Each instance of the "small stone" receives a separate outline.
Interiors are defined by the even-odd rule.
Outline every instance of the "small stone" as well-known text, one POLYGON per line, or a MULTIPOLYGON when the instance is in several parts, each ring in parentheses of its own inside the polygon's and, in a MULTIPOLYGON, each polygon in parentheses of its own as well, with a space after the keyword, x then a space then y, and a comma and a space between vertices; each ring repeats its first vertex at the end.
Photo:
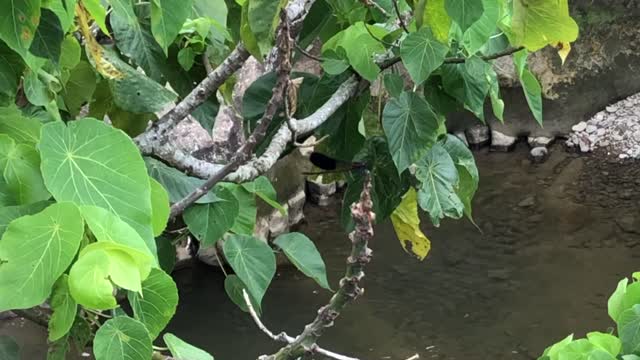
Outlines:
POLYGON ((584 131, 587 127, 587 123, 583 121, 576 124, 573 126, 572 127, 572 131, 576 132, 580 132, 584 131))
POLYGON ((537 147, 542 146, 546 147, 550 145, 553 142, 554 138, 544 137, 545 136, 542 136, 538 137, 528 137, 528 142, 531 147, 537 147))
POLYGON ((600 136, 604 136, 606 132, 607 131, 603 128, 598 128, 596 132, 597 135, 600 136))
POLYGON ((596 132, 597 131, 597 127, 594 125, 587 125, 586 130, 587 133, 591 134, 596 132))
POLYGON ((517 137, 510 136, 494 130, 491 130, 491 150, 496 151, 508 152, 512 150, 517 140, 517 137))
POLYGON ((471 147, 475 149, 479 148, 489 143, 490 139, 490 131, 488 126, 479 124, 466 129, 465 133, 468 142, 471 147))
POLYGON ((601 112, 597 113, 594 117, 594 121, 595 120, 598 122, 602 121, 604 118, 604 114, 601 112))
POLYGON ((629 157, 628 156, 627 154, 619 154, 619 158, 621 159, 625 159, 629 157))
POLYGON ((581 152, 588 152, 591 150, 590 146, 591 144, 588 138, 584 137, 580 137, 579 140, 578 144, 581 152))
POLYGON ((610 105, 606 107, 606 111, 610 113, 614 113, 618 110, 618 106, 616 105, 610 105))
POLYGON ((526 208, 531 207, 535 205, 535 197, 533 196, 528 196, 518 203, 518 206, 521 207, 526 208))
POLYGON ((543 146, 537 146, 539 147, 534 147, 530 152, 530 158, 532 162, 537 163, 541 163, 545 161, 548 158, 549 152, 547 148, 543 146))

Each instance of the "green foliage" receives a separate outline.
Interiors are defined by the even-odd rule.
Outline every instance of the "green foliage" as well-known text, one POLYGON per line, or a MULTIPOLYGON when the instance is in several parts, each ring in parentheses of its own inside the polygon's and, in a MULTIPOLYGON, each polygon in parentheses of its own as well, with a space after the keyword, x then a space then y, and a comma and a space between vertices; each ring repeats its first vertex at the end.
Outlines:
POLYGON ((326 274, 326 268, 321 256, 312 241, 303 234, 295 232, 284 234, 279 236, 274 240, 274 244, 280 248, 291 262, 303 273, 307 276, 313 279, 323 288, 330 290, 326 274))
MULTIPOLYGON (((49 329, 49 359, 65 359, 92 340, 95 359, 151 359, 152 343, 173 316, 179 298, 169 274, 177 258, 174 243, 191 234, 207 247, 224 238, 223 254, 235 273, 226 277, 225 288, 231 299, 246 312, 244 289, 257 312, 276 270, 274 251, 266 239, 255 239, 258 199, 287 215, 267 177, 240 184, 220 183, 169 224, 170 207, 205 182, 159 161, 142 157, 133 139, 178 99, 187 98, 207 75, 205 61, 216 67, 240 42, 261 62, 271 53, 285 0, 155 0, 147 2, 124 0, 0 0, 4 15, 0 23, 0 301, 0 311, 33 307, 49 298, 53 311, 49 329), (125 316, 115 297, 126 291, 136 319, 125 316), (95 311, 112 310, 113 318, 101 324, 94 322, 95 311)), ((459 139, 446 135, 447 113, 466 109, 485 121, 485 104, 490 103, 495 117, 502 122, 505 107, 491 59, 511 45, 526 48, 512 56, 524 93, 535 119, 542 124, 542 88, 527 64, 527 54, 548 45, 559 47, 563 61, 579 31, 568 11, 567 0, 423 0, 397 2, 407 29, 401 28, 392 0, 378 0, 379 8, 360 0, 317 0, 304 20, 292 25, 299 33, 296 46, 306 49, 320 39, 323 76, 293 72, 291 79, 302 78, 302 84, 288 96, 295 99, 293 118, 314 120, 346 80, 355 75, 363 80, 351 97, 337 106, 312 135, 324 139, 315 150, 355 166, 348 174, 341 219, 346 228, 352 228, 349 206, 359 198, 367 169, 373 180, 372 199, 378 223, 390 217, 404 250, 422 260, 430 249, 430 241, 420 229, 419 204, 437 227, 444 217, 459 218, 464 214, 472 221, 472 201, 480 180, 472 154, 459 139), (410 78, 400 76, 392 65, 401 61, 410 78)), ((623 280, 609 302, 609 315, 618 323, 618 336, 590 332, 585 339, 568 338, 544 352, 548 359, 612 358, 638 351, 640 286, 623 280)), ((311 240, 300 233, 282 234, 272 245, 282 251, 297 268, 329 290, 324 262, 311 240)), ((272 96, 277 73, 269 72, 248 86, 241 104, 245 130, 253 131, 272 96)), ((195 360, 214 358, 168 333, 164 338, 173 358, 195 360)), ((213 95, 191 113, 210 133, 220 105, 213 95)), ((261 155, 285 119, 284 106, 279 109, 254 155, 261 155)), ((17 357, 17 349, 11 341, 0 337, 0 358, 17 357)), ((236 108, 229 95, 237 79, 230 78, 219 90, 226 105, 236 108)))

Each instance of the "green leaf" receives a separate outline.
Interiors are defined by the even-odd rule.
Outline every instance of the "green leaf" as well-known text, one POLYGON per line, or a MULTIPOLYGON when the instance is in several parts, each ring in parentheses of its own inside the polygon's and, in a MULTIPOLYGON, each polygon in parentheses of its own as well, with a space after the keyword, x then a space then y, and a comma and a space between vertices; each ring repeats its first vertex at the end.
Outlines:
POLYGON ((511 26, 511 41, 513 45, 520 45, 524 46, 531 51, 536 51, 549 44, 554 45, 558 43, 570 43, 577 39, 579 30, 577 23, 569 16, 568 0, 558 0, 550 1, 538 0, 534 1, 522 0, 513 0, 513 12, 511 26))
MULTIPOLYGON (((238 276, 234 274, 231 274, 227 276, 226 275, 224 284, 225 290, 228 296, 241 310, 245 312, 249 312, 249 309, 244 299, 243 289, 247 288, 245 284, 242 282, 238 276)), ((259 316, 261 313, 261 305, 255 301, 249 293, 250 300, 254 309, 259 316)))
POLYGON ((445 8, 451 19, 457 23, 462 31, 463 33, 474 23, 479 20, 483 13, 483 2, 478 0, 445 0, 445 8))
POLYGON ((385 75, 383 79, 385 88, 391 97, 397 98, 403 93, 404 87, 404 82, 403 78, 399 75, 394 73, 389 73, 385 75))
POLYGON ((113 104, 109 109, 107 114, 111 121, 113 127, 123 130, 126 134, 133 138, 145 131, 148 126, 149 122, 157 120, 156 114, 150 113, 135 113, 124 110, 113 104))
POLYGON ((248 16, 249 12, 250 1, 246 1, 242 4, 241 19, 240 34, 240 38, 249 53, 253 56, 259 61, 262 61, 263 57, 257 40, 251 28, 250 23, 248 16))
POLYGON ((162 270, 157 269, 153 269, 148 277, 142 283, 142 291, 140 294, 132 292, 128 292, 128 298, 133 310, 135 317, 145 325, 152 339, 156 338, 169 322, 175 313, 178 302, 178 291, 176 285, 170 276, 162 270))
POLYGON ((95 336, 93 346, 93 352, 97 360, 150 360, 153 352, 151 339, 145 327, 141 322, 126 316, 119 316, 106 321, 98 330, 95 336))
POLYGON ((61 95, 70 114, 74 117, 78 115, 83 105, 91 100, 97 84, 97 78, 92 66, 87 61, 80 61, 78 65, 71 70, 69 78, 65 84, 61 95))
POLYGON ((237 275, 247 287, 247 291, 250 293, 259 305, 275 273, 276 266, 275 257, 272 250, 266 242, 251 236, 239 235, 231 235, 225 241, 223 245, 224 254, 227 260, 237 275))
POLYGON ((321 65, 323 69, 327 74, 334 75, 338 75, 343 73, 349 68, 349 64, 346 53, 342 47, 335 50, 330 49, 322 53, 324 60, 321 65))
POLYGON ((191 13, 192 9, 192 0, 180 1, 179 2, 167 0, 155 0, 151 2, 151 30, 153 35, 164 51, 167 55, 168 48, 175 39, 182 26, 191 13))
POLYGON ((106 17, 106 9, 102 5, 100 0, 82 0, 82 3, 96 23, 105 34, 109 34, 110 32, 105 23, 106 17))
MULTIPOLYGON (((193 7, 193 14, 192 18, 205 17, 213 20, 223 27, 227 26, 228 9, 225 0, 192 0, 193 2, 192 9, 193 7)), ((225 40, 225 36, 221 34, 212 26, 210 26, 209 33, 209 38, 215 41, 222 42, 225 40)))
POLYGON ((488 42, 490 38, 497 31, 497 25, 500 15, 500 3, 496 0, 482 0, 484 11, 480 19, 471 25, 463 35, 463 45, 469 54, 475 54, 488 42))
POLYGON ((623 300, 627 289, 628 279, 624 277, 618 284, 616 289, 610 297, 607 304, 608 308, 608 313, 612 320, 617 322, 620 315, 624 310, 626 310, 623 306, 623 300))
POLYGON ((441 42, 447 44, 449 39, 449 32, 451 25, 451 19, 445 8, 445 0, 428 0, 424 10, 423 20, 424 24, 430 27, 435 38, 441 42))
POLYGON ((41 17, 32 42, 29 49, 31 53, 39 57, 46 58, 53 61, 54 63, 58 63, 61 55, 61 47, 64 37, 64 33, 58 16, 51 10, 44 8, 41 11, 41 17))
POLYGON ((420 229, 420 219, 418 215, 417 204, 417 195, 414 188, 410 188, 403 198, 400 204, 391 215, 391 220, 396 234, 404 250, 408 253, 414 256, 420 260, 424 260, 430 251, 431 245, 430 241, 420 229))
POLYGON ((78 0, 50 0, 43 2, 42 6, 49 9, 55 13, 59 20, 63 33, 66 33, 70 28, 74 21, 75 11, 75 5, 78 0))
POLYGON ((19 354, 20 350, 19 346, 12 337, 5 335, 0 335, 0 358, 4 360, 20 360, 19 354))
POLYGON ((622 312, 618 320, 618 329, 619 337, 622 343, 622 349, 625 354, 636 353, 640 350, 640 304, 633 305, 633 307, 622 312))
POLYGON ((236 217, 233 225, 230 230, 231 231, 237 234, 252 235, 254 231, 257 213, 257 206, 254 194, 251 193, 242 186, 237 184, 229 183, 221 183, 220 186, 224 187, 232 192, 238 202, 239 208, 238 216, 236 217))
POLYGON ((63 338, 70 330, 76 317, 77 311, 77 304, 69 292, 68 275, 64 274, 55 282, 50 302, 53 313, 49 321, 49 335, 48 340, 51 342, 63 338))
POLYGON ((194 51, 191 47, 185 47, 187 48, 183 48, 178 52, 177 59, 179 63, 182 67, 184 70, 188 71, 192 68, 194 64, 194 60, 196 55, 194 51))
POLYGON ((87 118, 66 124, 59 122, 46 124, 43 128, 40 149, 42 161, 41 168, 45 183, 57 201, 73 201, 80 205, 94 205, 104 208, 117 215, 137 231, 148 245, 153 239, 151 217, 150 182, 139 150, 130 138, 121 131, 110 127, 103 122, 87 118))
POLYGON ((160 268, 166 272, 170 274, 173 270, 175 266, 176 260, 176 249, 171 238, 162 235, 155 238, 156 242, 156 246, 158 250, 158 257, 160 268))
POLYGON ((418 85, 422 84, 429 76, 432 72, 442 65, 449 48, 438 41, 433 35, 431 29, 424 27, 418 31, 409 34, 402 43, 400 51, 402 61, 414 82, 418 85))
POLYGON ((128 224, 122 220, 116 215, 103 208, 96 206, 86 206, 80 206, 81 214, 91 232, 95 237, 97 241, 113 242, 133 248, 150 256, 154 256, 156 252, 155 241, 151 244, 145 242, 137 232, 128 224))
POLYGON ((177 360, 214 360, 213 356, 202 350, 187 343, 180 339, 176 336, 170 333, 163 334, 163 339, 170 351, 172 356, 177 360))
POLYGON ((4 94, 11 97, 14 97, 18 88, 20 78, 25 66, 19 54, 10 49, 4 42, 0 41, 0 93, 4 94))
POLYGON ((79 63, 81 59, 81 49, 80 45, 77 40, 73 35, 69 34, 63 39, 61 46, 61 53, 59 63, 60 67, 64 69, 72 69, 76 67, 79 63))
POLYGON ((277 194, 269 179, 264 176, 260 176, 253 181, 244 183, 241 185, 248 191, 256 195, 269 205, 277 209, 282 215, 286 215, 287 211, 277 200, 277 194))
POLYGON ((64 272, 71 263, 80 245, 84 228, 82 219, 76 206, 71 203, 58 203, 48 207, 38 214, 24 216, 11 222, 0 240, 0 311, 12 309, 22 309, 32 307, 40 304, 51 294, 51 288, 60 275, 64 272))
POLYGON ((313 279, 323 288, 330 290, 327 278, 325 265, 323 260, 314 243, 308 237, 303 234, 295 232, 284 234, 277 237, 273 243, 281 248, 289 260, 303 273, 307 276, 313 279))
POLYGON ((22 144, 16 144, 14 140, 6 135, 0 133, 0 169, 5 185, 5 189, 9 191, 10 196, 9 205, 17 205, 26 204, 49 199, 50 195, 45 186, 40 171, 40 160, 37 152, 32 145, 22 144))
POLYGON ((413 92, 404 92, 399 98, 391 99, 384 108, 382 123, 384 130, 389 142, 389 149, 399 174, 401 173, 423 156, 436 141, 438 126, 438 118, 424 98, 413 92))
POLYGON ((486 76, 487 68, 491 66, 476 55, 467 59, 464 64, 448 65, 444 65, 442 68, 443 86, 446 92, 463 104, 465 108, 473 113, 481 120, 484 121, 484 102, 490 86, 486 76))
MULTIPOLYGON (((108 80, 114 102, 119 107, 124 110, 136 113, 151 113, 163 110, 168 104, 173 102, 177 98, 176 94, 151 79, 135 69, 120 59, 115 53, 105 50, 103 54, 103 59, 111 64, 122 73, 122 76, 117 78, 108 80)), ((166 58, 162 60, 166 63, 166 58)))
POLYGON ((418 201, 422 209, 428 212, 433 223, 437 228, 441 221, 445 216, 458 219, 463 215, 464 205, 454 190, 458 185, 459 181, 458 172, 454 163, 451 157, 443 146, 439 144, 435 144, 417 164, 416 178, 421 182, 418 195, 418 201))
POLYGON ((114 285, 132 291, 141 292, 141 281, 146 279, 150 272, 153 258, 147 254, 132 248, 115 243, 107 242, 97 242, 86 246, 80 253, 78 259, 73 265, 69 273, 69 286, 71 294, 77 302, 87 308, 102 310, 115 308, 117 304, 114 294, 114 285))
POLYGON ((28 144, 34 146, 38 143, 40 136, 40 131, 43 124, 37 119, 23 116, 21 111, 14 105, 11 105, 7 107, 0 108, 0 134, 5 134, 12 138, 18 144, 28 144))
POLYGON ((525 50, 521 50, 513 55, 514 63, 518 72, 521 84, 529 107, 537 122, 542 126, 543 119, 542 108, 542 89, 538 81, 533 74, 528 68, 527 62, 528 52, 525 50))
POLYGON ((4 41, 7 45, 26 60, 28 50, 34 38, 35 33, 40 20, 40 8, 41 0, 24 0, 20 1, 10 0, 0 0, 0 6, 5 12, 3 19, 0 23, 0 40, 4 41))
POLYGON ((363 22, 359 22, 340 32, 327 41, 323 46, 323 54, 328 50, 332 50, 339 56, 340 52, 338 49, 342 48, 345 55, 353 69, 364 78, 370 81, 374 81, 380 71, 380 69, 374 60, 374 55, 382 53, 386 50, 379 41, 372 37, 363 22))
POLYGON ((161 184, 156 180, 150 177, 151 187, 151 195, 152 217, 152 224, 154 236, 159 236, 164 230, 166 228, 170 213, 170 209, 169 196, 167 192, 161 184))
MULTIPOLYGON (((159 182, 167 191, 169 195, 170 202, 173 203, 177 202, 182 199, 190 193, 196 188, 201 186, 204 182, 203 180, 185 175, 184 173, 174 168, 170 167, 159 161, 152 158, 146 157, 144 160, 150 176, 159 182)), ((196 204, 204 204, 220 200, 211 191, 198 200, 197 199, 196 204)))
POLYGON ((587 333, 587 337, 590 343, 599 348, 605 351, 614 357, 621 353, 622 346, 621 341, 616 337, 610 334, 603 333, 599 332, 591 332, 587 333))
POLYGON ((573 341, 573 333, 562 340, 545 349, 541 358, 539 359, 542 360, 557 359, 559 352, 564 349, 567 345, 573 341))
POLYGON ((248 4, 248 9, 247 18, 249 22, 249 26, 256 40, 261 53, 261 54, 266 55, 271 49, 274 37, 275 24, 279 21, 279 12, 282 7, 283 1, 277 0, 247 0, 248 4))
POLYGON ((0 237, 3 235, 6 229, 11 222, 16 219, 25 215, 32 215, 38 213, 51 204, 50 202, 46 201, 37 202, 25 205, 13 206, 6 206, 0 207, 0 237))
POLYGON ((464 205, 464 214, 473 222, 471 202, 478 188, 479 180, 479 173, 473 155, 467 146, 456 136, 448 134, 442 145, 452 159, 455 165, 459 175, 459 182, 456 193, 464 205))
POLYGON ((505 106, 500 94, 500 86, 498 78, 496 73, 493 67, 486 67, 488 77, 490 85, 489 92, 491 103, 494 115, 500 122, 504 122, 504 108, 505 106))
POLYGON ((203 246, 214 246, 219 239, 232 227, 239 212, 239 206, 236 198, 231 191, 223 187, 215 187, 214 191, 218 201, 202 205, 196 204, 189 207, 184 213, 183 218, 188 227, 190 232, 200 241, 203 246))

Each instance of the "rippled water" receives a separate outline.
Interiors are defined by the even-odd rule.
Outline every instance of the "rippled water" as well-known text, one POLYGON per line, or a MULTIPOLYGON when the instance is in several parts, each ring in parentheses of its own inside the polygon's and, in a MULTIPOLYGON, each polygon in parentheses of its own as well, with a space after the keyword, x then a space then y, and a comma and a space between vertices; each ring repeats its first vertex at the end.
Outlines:
MULTIPOLYGON (((574 157, 556 148, 548 162, 533 166, 526 158, 524 146, 509 154, 476 152, 482 183, 474 203, 474 215, 482 233, 467 221, 445 221, 439 229, 424 225, 424 232, 432 239, 432 253, 423 263, 403 253, 390 224, 379 224, 372 244, 374 259, 366 271, 365 292, 321 339, 321 346, 364 359, 404 359, 418 352, 423 359, 535 359, 547 345, 574 331, 579 337, 591 330, 605 330, 613 324, 607 317, 606 302, 618 279, 640 269, 640 168, 634 164, 621 165, 591 158, 574 157)), ((253 359, 276 350, 278 346, 257 329, 249 317, 227 299, 223 286, 223 275, 216 269, 201 265, 174 273, 182 301, 168 330, 213 353, 216 359, 253 359)), ((274 332, 285 330, 291 335, 297 334, 331 295, 293 269, 281 267, 263 302, 263 320, 274 332)), ((306 211, 308 222, 299 229, 315 241, 327 264, 330 280, 334 288, 342 274, 349 244, 338 222, 339 203, 326 208, 308 206, 306 211)), ((17 331, 0 322, 0 334, 17 331)))

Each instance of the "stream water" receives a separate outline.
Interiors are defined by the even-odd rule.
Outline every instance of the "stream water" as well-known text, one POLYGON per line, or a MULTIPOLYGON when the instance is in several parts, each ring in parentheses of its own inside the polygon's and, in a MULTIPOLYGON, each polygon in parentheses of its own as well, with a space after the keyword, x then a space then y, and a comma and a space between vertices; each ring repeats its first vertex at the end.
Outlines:
MULTIPOLYGON (((321 339, 321 346, 364 359, 404 359, 416 353, 426 359, 535 359, 546 346, 574 331, 578 337, 591 330, 605 331, 612 323, 607 316, 606 303, 618 280, 639 269, 640 247, 640 177, 638 166, 570 155, 556 147, 547 163, 535 166, 527 160, 524 145, 511 154, 476 152, 482 183, 474 202, 474 217, 482 233, 467 221, 447 221, 438 229, 425 225, 423 229, 432 242, 431 255, 421 263, 403 252, 390 224, 379 224, 372 244, 374 258, 366 273, 365 292, 321 339)), ((223 278, 218 270, 202 266, 175 274, 181 293, 180 308, 169 329, 211 352, 218 359, 253 359, 276 350, 277 346, 256 328, 252 321, 228 300, 223 289, 223 278)), ((315 315, 316 310, 331 296, 292 268, 281 267, 263 302, 263 321, 273 330, 297 334, 315 315)), ((335 284, 342 275, 349 245, 338 221, 339 204, 325 208, 307 206, 306 213, 308 222, 299 229, 315 241, 327 264, 330 281, 335 284)))
MULTIPOLYGON (((480 188, 474 202, 474 215, 481 232, 466 220, 446 220, 439 229, 425 225, 423 229, 432 242, 431 254, 421 263, 403 252, 390 224, 379 224, 373 241, 374 259, 366 271, 365 294, 350 306, 321 340, 321 346, 362 359, 405 359, 417 353, 424 359, 535 359, 546 346, 572 332, 581 337, 590 330, 606 331, 612 324, 607 315, 605 303, 620 278, 640 269, 640 167, 635 164, 622 164, 568 154, 556 147, 547 163, 533 166, 526 158, 527 152, 523 144, 512 154, 477 152, 476 157, 481 174, 480 188)), ((174 273, 181 299, 177 313, 167 330, 209 351, 218 359, 253 359, 276 350, 278 346, 257 329, 248 315, 241 312, 225 295, 222 276, 219 269, 198 265, 174 273)), ((274 332, 285 331, 291 335, 299 333, 331 295, 291 267, 280 267, 263 301, 263 320, 274 332)), ((298 229, 315 241, 326 262, 330 281, 334 286, 342 275, 349 244, 338 220, 339 204, 338 200, 331 206, 322 208, 311 206, 306 207, 307 222, 298 229)), ((25 359, 37 359, 35 335, 20 336, 32 352, 25 359)), ((0 333, 23 334, 25 328, 0 322, 0 333)))

